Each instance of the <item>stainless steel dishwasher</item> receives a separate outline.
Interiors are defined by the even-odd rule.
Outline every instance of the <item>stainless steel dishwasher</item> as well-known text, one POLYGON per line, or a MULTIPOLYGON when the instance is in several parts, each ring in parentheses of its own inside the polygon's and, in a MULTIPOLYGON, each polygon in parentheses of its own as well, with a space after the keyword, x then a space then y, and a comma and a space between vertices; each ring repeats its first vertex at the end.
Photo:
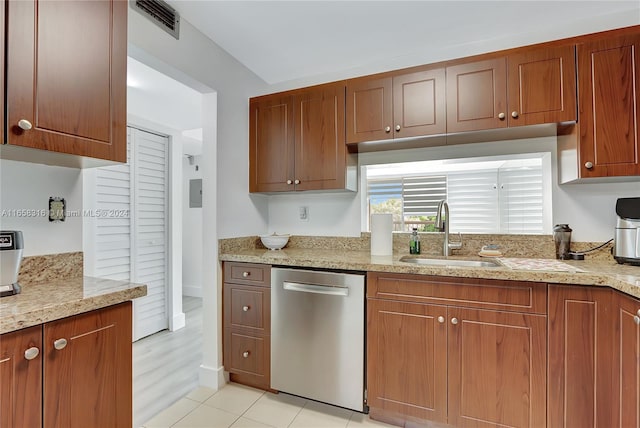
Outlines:
POLYGON ((365 306, 365 278, 363 274, 349 274, 292 269, 272 268, 271 313, 271 387, 277 390, 362 412, 364 408, 364 340, 365 306))

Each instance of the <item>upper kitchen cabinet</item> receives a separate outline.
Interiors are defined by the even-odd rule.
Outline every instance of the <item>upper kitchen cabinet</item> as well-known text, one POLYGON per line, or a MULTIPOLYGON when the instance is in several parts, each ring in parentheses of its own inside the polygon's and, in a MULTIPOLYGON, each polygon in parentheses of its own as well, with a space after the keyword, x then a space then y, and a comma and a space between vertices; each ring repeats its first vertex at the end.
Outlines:
POLYGON ((428 68, 423 70, 409 73, 403 72, 387 77, 364 78, 351 80, 347 84, 347 144, 388 139, 442 134, 446 133, 445 84, 444 68, 428 68))
POLYGON ((357 171, 353 156, 348 153, 345 141, 344 120, 345 90, 343 83, 318 86, 299 91, 257 98, 250 101, 250 192, 268 192, 318 190, 357 190, 357 171))
POLYGON ((353 80, 347 82, 346 135, 347 144, 369 141, 383 140, 393 138, 392 127, 393 114, 392 77, 382 78, 361 78, 353 80))
POLYGON ((575 45, 570 45, 553 48, 541 48, 507 56, 508 114, 509 126, 518 126, 549 123, 556 123, 576 121, 577 117, 575 45))
POLYGON ((640 34, 634 34, 612 38, 606 38, 578 45, 577 49, 579 77, 578 81, 580 118, 578 135, 579 141, 578 148, 579 178, 640 175, 640 97, 638 93, 640 86, 640 34))
MULTIPOLYGON (((84 1, 36 1, 3 2, 7 6, 6 75, 7 144, 14 147, 3 152, 3 157, 16 158, 15 146, 111 161, 126 162, 126 66, 127 44, 127 2, 114 0, 84 1)), ((19 160, 34 161, 41 160, 44 153, 22 149, 19 160)), ((65 159, 56 156, 51 159, 65 159)))
POLYGON ((497 58, 488 60, 466 63, 446 67, 447 115, 447 132, 450 133, 477 130, 503 128, 507 126, 506 114, 507 108, 506 75, 506 58, 497 58))
POLYGON ((250 125, 249 129, 250 151, 250 192, 273 192, 293 190, 294 160, 294 138, 293 99, 289 94, 285 96, 272 96, 250 101, 250 125))
POLYGON ((516 52, 504 57, 454 65, 447 67, 447 132, 451 133, 458 132, 550 123, 555 123, 575 121, 577 117, 576 90, 575 46, 570 46, 534 48, 516 52))

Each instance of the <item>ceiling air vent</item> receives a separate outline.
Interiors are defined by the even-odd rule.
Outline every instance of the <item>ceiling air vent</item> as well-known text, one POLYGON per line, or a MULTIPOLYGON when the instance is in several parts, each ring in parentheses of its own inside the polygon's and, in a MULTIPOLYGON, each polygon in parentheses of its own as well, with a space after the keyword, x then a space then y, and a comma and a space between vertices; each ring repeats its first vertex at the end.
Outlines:
POLYGON ((132 0, 132 4, 135 9, 153 22, 158 26, 177 39, 179 39, 179 31, 180 17, 177 11, 170 6, 165 2, 161 0, 132 0))

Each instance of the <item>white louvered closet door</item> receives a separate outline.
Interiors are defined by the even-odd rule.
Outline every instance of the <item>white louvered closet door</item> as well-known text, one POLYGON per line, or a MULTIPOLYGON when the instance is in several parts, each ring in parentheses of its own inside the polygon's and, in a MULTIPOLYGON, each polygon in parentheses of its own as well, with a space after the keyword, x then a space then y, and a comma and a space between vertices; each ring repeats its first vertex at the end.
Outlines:
POLYGON ((132 128, 132 141, 134 149, 134 220, 132 233, 133 237, 133 280, 147 285, 147 296, 134 300, 134 340, 168 328, 167 305, 167 247, 168 223, 167 219, 168 197, 168 138, 132 128))
POLYGON ((168 229, 167 225, 168 181, 168 138, 129 127, 127 131, 128 149, 127 164, 96 169, 95 187, 96 191, 95 208, 97 213, 108 213, 94 217, 96 231, 93 276, 143 283, 147 285, 147 296, 134 300, 133 312, 134 329, 132 337, 136 340, 162 330, 168 328, 167 301, 167 243, 168 229), (128 216, 118 215, 126 211, 130 212, 128 216))
POLYGON ((92 218, 95 229, 95 246, 93 250, 93 270, 90 275, 120 280, 130 281, 132 277, 131 272, 131 235, 132 213, 131 178, 130 172, 131 156, 130 132, 128 128, 127 139, 128 143, 127 156, 127 164, 95 169, 95 204, 92 208, 96 211, 92 218))

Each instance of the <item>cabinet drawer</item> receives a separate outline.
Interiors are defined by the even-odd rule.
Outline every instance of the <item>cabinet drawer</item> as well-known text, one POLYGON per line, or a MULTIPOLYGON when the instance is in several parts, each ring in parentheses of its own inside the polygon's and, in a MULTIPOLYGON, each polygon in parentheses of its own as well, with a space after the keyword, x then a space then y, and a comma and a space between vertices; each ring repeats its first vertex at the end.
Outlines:
POLYGON ((224 361, 225 369, 231 373, 250 376, 254 378, 254 384, 264 384, 269 385, 268 379, 270 366, 270 348, 269 337, 253 336, 242 333, 232 330, 227 330, 225 336, 224 361))
POLYGON ((230 262, 225 262, 223 266, 224 274, 224 282, 270 287, 270 265, 244 263, 230 262))
POLYGON ((496 280, 403 274, 369 273, 367 277, 367 297, 388 300, 454 305, 466 307, 532 313, 547 314, 547 285, 542 283, 502 280, 496 280))
POLYGON ((270 289, 257 287, 225 283, 223 291, 224 297, 224 320, 225 328, 241 328, 250 329, 261 334, 268 334, 270 330, 270 289))

